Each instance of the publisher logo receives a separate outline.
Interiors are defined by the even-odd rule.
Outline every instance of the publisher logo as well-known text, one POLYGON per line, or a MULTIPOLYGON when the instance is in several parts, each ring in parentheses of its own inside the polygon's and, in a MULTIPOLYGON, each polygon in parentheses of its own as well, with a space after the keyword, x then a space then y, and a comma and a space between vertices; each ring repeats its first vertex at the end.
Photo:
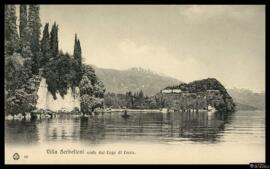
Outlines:
POLYGON ((18 153, 14 153, 13 158, 15 160, 19 160, 20 156, 18 153))

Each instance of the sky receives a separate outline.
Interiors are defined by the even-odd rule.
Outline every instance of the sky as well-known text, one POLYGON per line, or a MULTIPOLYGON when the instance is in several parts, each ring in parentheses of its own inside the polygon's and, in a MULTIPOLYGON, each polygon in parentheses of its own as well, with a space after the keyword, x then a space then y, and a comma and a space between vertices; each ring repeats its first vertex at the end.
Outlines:
POLYGON ((43 27, 47 21, 51 26, 55 21, 59 26, 59 47, 65 52, 73 53, 75 32, 77 34, 81 44, 84 63, 91 64, 104 68, 123 69, 127 69, 133 67, 140 67, 145 69, 149 69, 155 72, 173 77, 186 82, 212 77, 218 79, 225 87, 230 88, 234 87, 250 89, 254 91, 265 91, 265 5, 231 5, 226 6, 222 5, 132 5, 41 5, 39 10, 43 27))

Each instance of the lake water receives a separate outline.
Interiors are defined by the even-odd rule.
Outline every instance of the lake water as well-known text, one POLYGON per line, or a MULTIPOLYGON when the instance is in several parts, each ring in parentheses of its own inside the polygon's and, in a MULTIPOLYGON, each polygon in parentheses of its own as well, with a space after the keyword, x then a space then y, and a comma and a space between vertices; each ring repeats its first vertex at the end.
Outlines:
MULTIPOLYGON (((66 148, 72 146, 72 148, 84 148, 94 150, 100 150, 104 148, 117 150, 125 148, 136 153, 132 156, 139 156, 138 162, 147 163, 153 163, 158 162, 163 163, 159 159, 169 163, 235 163, 264 162, 265 132, 265 111, 239 111, 232 113, 216 113, 210 116, 206 113, 186 112, 177 112, 164 114, 153 112, 129 112, 130 118, 123 118, 121 112, 108 113, 103 115, 93 116, 88 118, 74 117, 70 115, 62 115, 58 118, 37 120, 9 121, 6 120, 5 135, 6 149, 10 150, 11 154, 15 151, 26 149, 29 151, 39 148, 43 148, 45 153, 47 148, 51 146, 66 148), (143 157, 147 156, 148 161, 143 157), (146 154, 151 153, 151 157, 146 154), (162 159, 159 154, 162 154, 162 159)), ((130 161, 132 164, 132 157, 127 157, 126 162, 130 161)), ((111 163, 115 163, 112 159, 111 163)))

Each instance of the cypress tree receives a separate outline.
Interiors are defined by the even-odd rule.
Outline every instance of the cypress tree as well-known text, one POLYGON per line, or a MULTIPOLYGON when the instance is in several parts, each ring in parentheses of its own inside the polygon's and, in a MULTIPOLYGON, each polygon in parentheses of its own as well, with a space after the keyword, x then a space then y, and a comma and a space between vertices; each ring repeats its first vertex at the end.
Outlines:
POLYGON ((19 26, 20 36, 21 40, 25 35, 25 33, 27 25, 27 5, 20 5, 20 21, 19 26))
POLYGON ((50 40, 51 56, 53 57, 57 57, 59 52, 58 45, 58 26, 55 22, 54 25, 52 27, 50 34, 50 40))
POLYGON ((40 65, 43 65, 44 66, 49 60, 51 56, 50 54, 51 52, 50 44, 49 29, 49 23, 46 23, 44 27, 43 34, 41 41, 41 52, 40 65))
POLYGON ((73 57, 76 62, 75 61, 76 65, 76 71, 77 73, 76 78, 77 76, 75 84, 78 85, 80 83, 82 76, 82 63, 81 48, 79 39, 77 38, 77 34, 75 34, 75 38, 74 47, 73 57))
POLYGON ((73 56, 76 61, 78 62, 79 66, 80 68, 82 63, 81 48, 80 41, 77 37, 77 34, 75 34, 75 37, 74 50, 73 56))
POLYGON ((80 66, 82 65, 82 60, 81 49, 80 40, 78 39, 77 45, 78 51, 77 58, 76 59, 80 66))
POLYGON ((27 14, 27 5, 20 5, 20 21, 19 25, 20 37, 20 47, 21 55, 25 58, 32 59, 32 54, 30 44, 30 40, 31 40, 28 23, 27 14))
POLYGON ((19 49, 18 46, 18 35, 16 21, 17 20, 16 13, 16 9, 15 5, 5 5, 5 41, 5 55, 9 56, 11 55, 19 49))
POLYGON ((75 56, 77 53, 77 34, 75 34, 74 48, 73 54, 73 58, 75 58, 75 56))
POLYGON ((41 32, 40 31, 41 23, 39 15, 39 11, 40 9, 39 5, 29 5, 29 14, 28 21, 30 36, 31 34, 30 46, 32 54, 32 59, 33 63, 32 67, 32 71, 34 74, 38 74, 39 68, 40 52, 40 44, 39 39, 40 41, 40 36, 41 32))

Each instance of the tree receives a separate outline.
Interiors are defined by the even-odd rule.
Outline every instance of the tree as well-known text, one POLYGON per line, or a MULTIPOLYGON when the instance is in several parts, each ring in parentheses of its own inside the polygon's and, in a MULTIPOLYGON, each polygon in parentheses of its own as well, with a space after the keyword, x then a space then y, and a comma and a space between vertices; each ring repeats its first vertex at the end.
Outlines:
MULTIPOLYGON (((75 64, 77 71, 77 83, 79 83, 80 82, 82 77, 84 73, 84 68, 86 68, 82 66, 82 62, 81 49, 80 42, 78 38, 77 39, 77 34, 75 34, 75 39, 74 46, 73 57, 76 62, 76 66, 75 64)), ((89 75, 88 77, 91 81, 94 80, 90 78, 95 77, 95 76, 90 77, 89 75)))
MULTIPOLYGON (((58 91, 62 97, 66 94, 68 88, 71 87, 74 89, 76 88, 73 88, 79 86, 80 82, 78 79, 78 72, 79 72, 78 68, 77 63, 68 53, 64 53, 60 50, 58 55, 59 56, 53 59, 50 59, 44 68, 44 72, 43 77, 45 77, 48 85, 48 89, 53 95, 55 99, 55 93, 58 91)), ((89 84, 91 84, 91 80, 89 78, 89 84)))
POLYGON ((13 95, 7 98, 6 102, 7 104, 7 114, 16 114, 20 113, 25 114, 25 112, 29 112, 34 109, 34 102, 35 96, 34 98, 33 94, 26 93, 25 89, 23 88, 21 89, 16 89, 13 95))
POLYGON ((103 99, 97 98, 94 97, 86 94, 81 96, 81 110, 83 114, 92 114, 92 112, 93 112, 95 108, 99 108, 103 107, 103 99))
POLYGON ((19 89, 23 87, 26 83, 26 81, 30 78, 31 74, 31 72, 29 72, 29 70, 28 63, 29 65, 28 59, 23 58, 20 54, 16 53, 6 59, 5 66, 5 73, 6 83, 6 87, 9 92, 14 92, 15 89, 19 89))
POLYGON ((26 32, 26 28, 28 24, 26 23, 28 22, 27 19, 27 5, 20 5, 20 17, 19 21, 20 20, 19 24, 19 28, 20 38, 24 37, 26 32))
POLYGON ((29 5, 29 12, 28 19, 29 33, 31 36, 30 43, 30 47, 32 54, 32 59, 33 63, 32 67, 32 71, 34 74, 38 74, 39 69, 40 47, 40 37, 41 31, 40 33, 41 23, 39 13, 40 8, 39 5, 29 5))
POLYGON ((80 41, 81 40, 77 39, 77 34, 75 34, 74 50, 73 56, 76 61, 78 62, 79 66, 80 68, 82 64, 82 60, 81 49, 80 41))
POLYGON ((42 66, 46 65, 46 64, 49 60, 51 57, 50 39, 49 32, 49 23, 46 23, 44 27, 43 34, 41 41, 41 52, 40 65, 42 66))
POLYGON ((103 107, 104 99, 103 99, 105 91, 105 89, 103 83, 99 80, 97 78, 95 74, 94 70, 91 66, 87 65, 82 65, 82 77, 79 84, 81 100, 81 109, 84 114, 88 114, 92 112, 95 108, 102 107, 103 107))
POLYGON ((105 89, 103 82, 99 80, 97 80, 97 81, 94 85, 93 91, 93 95, 98 98, 103 98, 104 97, 105 89))
POLYGON ((54 21, 54 23, 51 30, 50 35, 50 45, 51 53, 51 57, 57 57, 59 52, 58 43, 58 26, 54 21))
MULTIPOLYGON (((81 94, 84 94, 93 95, 96 97, 102 98, 104 97, 105 89, 104 85, 97 77, 94 70, 91 66, 83 64, 81 68, 82 76, 81 80, 80 81, 80 88, 82 88, 81 94), (87 88, 87 89, 84 88, 88 87, 87 88)), ((77 76, 79 76, 78 74, 77 76)))
POLYGON ((131 91, 127 92, 126 93, 126 99, 125 97, 126 101, 126 107, 129 108, 133 108, 134 106, 134 100, 133 95, 131 91))
POLYGON ((23 58, 20 54, 16 53, 13 54, 13 55, 7 58, 6 57, 5 68, 5 96, 6 104, 5 111, 7 114, 22 113, 26 111, 31 111, 29 110, 33 108, 32 94, 30 93, 26 93, 24 89, 29 86, 26 84, 31 76, 31 69, 29 68, 29 64, 28 59, 23 58))
POLYGON ((5 5, 5 41, 5 54, 7 57, 12 55, 14 52, 18 51, 18 35, 16 21, 17 20, 16 13, 16 9, 15 5, 5 5))
POLYGON ((27 58, 27 67, 30 69, 29 72, 32 68, 32 54, 31 50, 30 43, 31 38, 29 32, 30 32, 29 29, 27 15, 27 5, 20 5, 20 22, 19 26, 20 36, 20 52, 22 56, 22 57, 27 58))
POLYGON ((86 75, 93 85, 94 84, 98 81, 96 80, 98 80, 96 75, 95 72, 95 71, 91 66, 83 64, 81 68, 81 71, 82 75, 86 75))
POLYGON ((93 93, 93 88, 94 88, 91 82, 87 76, 85 75, 84 75, 81 80, 80 83, 79 87, 80 89, 80 95, 86 95, 84 94, 88 95, 92 95, 93 93))
POLYGON ((32 70, 31 72, 32 65, 30 44, 29 40, 30 40, 28 25, 27 20, 27 5, 20 5, 20 23, 19 27, 20 35, 20 39, 17 31, 16 20, 16 9, 14 5, 6 5, 5 8, 5 91, 6 101, 7 105, 5 110, 9 113, 23 113, 33 108, 32 100, 33 96, 31 93, 27 93, 25 90, 28 81, 32 75, 32 70))

